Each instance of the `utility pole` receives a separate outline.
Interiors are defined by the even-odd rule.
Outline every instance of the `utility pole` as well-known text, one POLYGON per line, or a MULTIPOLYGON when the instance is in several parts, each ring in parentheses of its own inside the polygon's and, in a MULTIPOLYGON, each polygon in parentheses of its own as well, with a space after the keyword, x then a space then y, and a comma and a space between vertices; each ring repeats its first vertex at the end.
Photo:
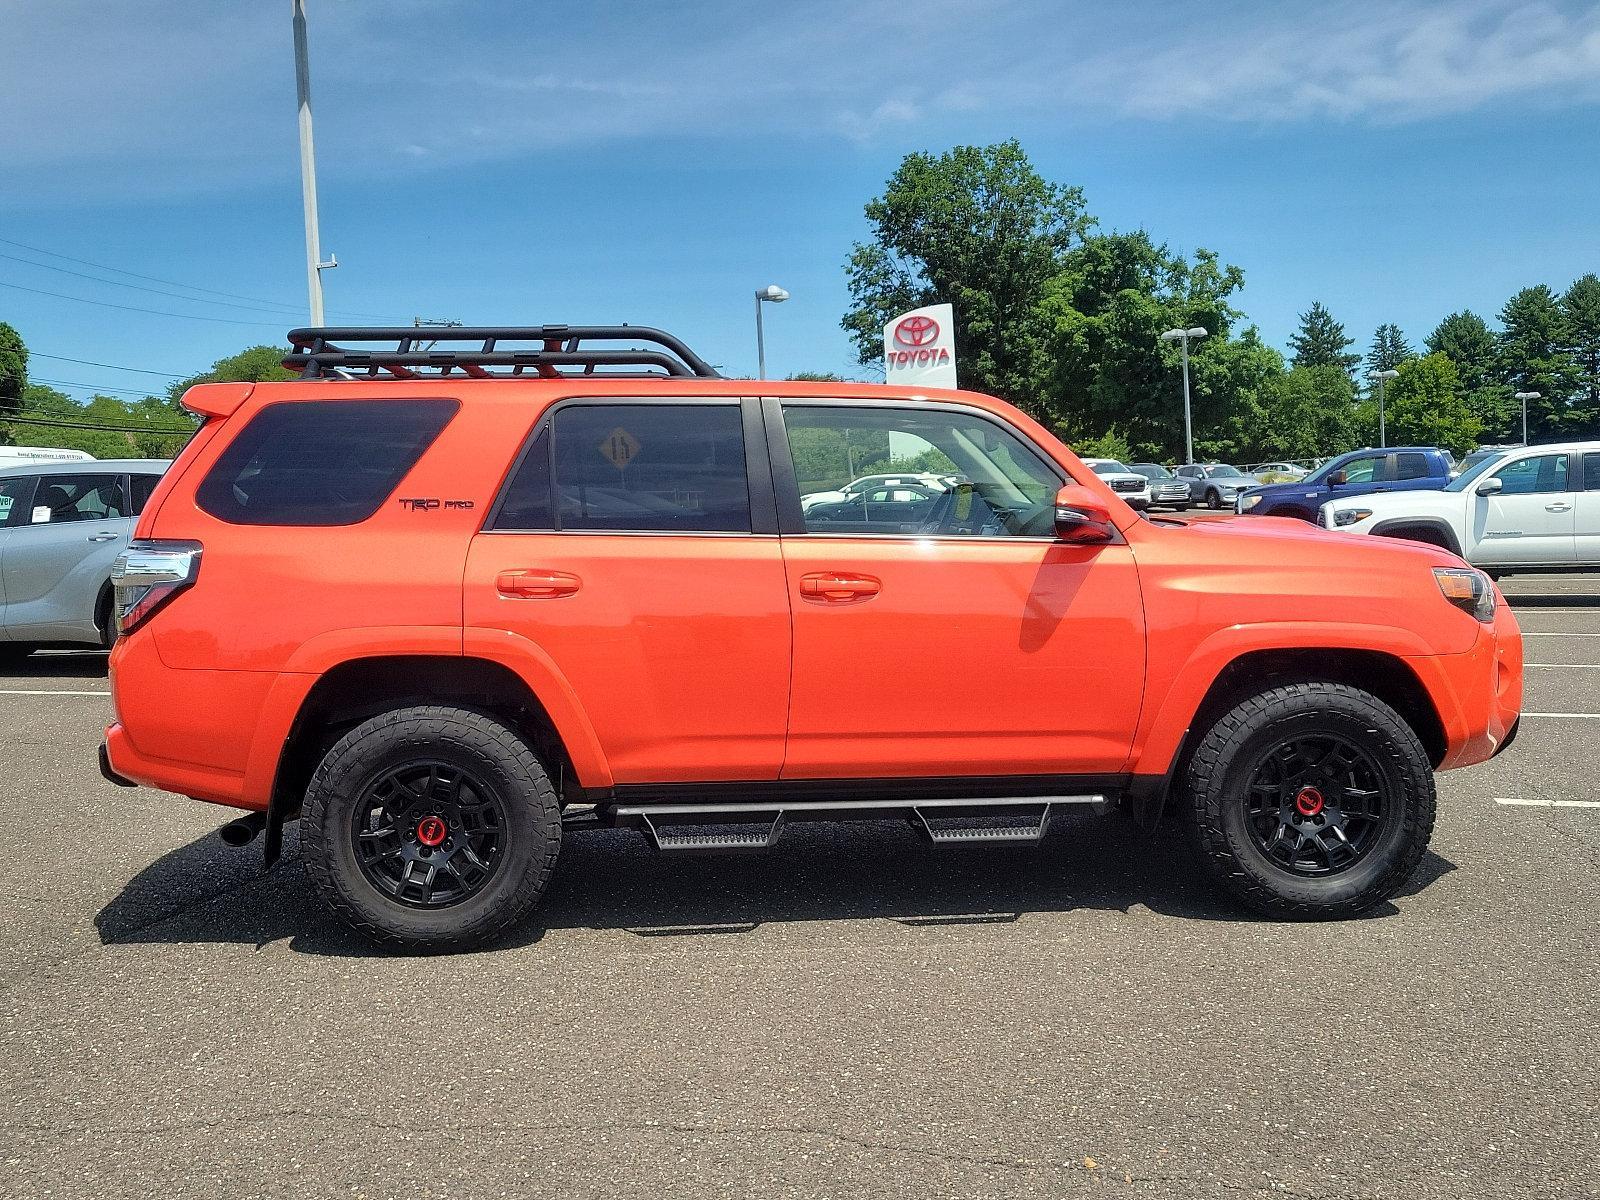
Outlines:
POLYGON ((1514 394, 1514 399, 1521 401, 1522 421, 1522 446, 1528 446, 1528 400, 1542 399, 1542 393, 1535 391, 1519 391, 1514 394))
POLYGON ((305 0, 293 0, 293 31, 297 82, 299 138, 305 230, 310 316, 311 326, 318 327, 325 325, 321 276, 322 270, 337 267, 336 257, 332 256, 325 262, 321 259, 310 90, 305 0))

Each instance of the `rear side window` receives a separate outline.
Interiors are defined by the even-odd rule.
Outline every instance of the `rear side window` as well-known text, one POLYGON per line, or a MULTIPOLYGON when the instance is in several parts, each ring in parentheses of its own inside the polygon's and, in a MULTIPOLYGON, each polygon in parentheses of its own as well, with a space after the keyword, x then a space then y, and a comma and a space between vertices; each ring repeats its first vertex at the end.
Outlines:
POLYGON ((1430 473, 1428 461, 1424 454, 1412 452, 1405 452, 1395 455, 1395 480, 1400 481, 1428 477, 1430 473))
POLYGON ((333 526, 354 524, 373 516, 457 412, 458 402, 447 399, 412 400, 316 401, 281 403, 263 408, 224 451, 201 484, 195 497, 201 509, 221 520, 242 525, 333 526))
POLYGON ((1584 490, 1591 491, 1600 491, 1600 453, 1594 452, 1587 452, 1584 457, 1584 490))
POLYGON ((738 404, 582 405, 563 407, 533 441, 508 486, 494 525, 498 530, 533 529, 664 532, 751 532, 752 524, 742 418, 738 404))
POLYGON ((134 474, 130 476, 131 515, 140 515, 161 479, 160 475, 134 474))

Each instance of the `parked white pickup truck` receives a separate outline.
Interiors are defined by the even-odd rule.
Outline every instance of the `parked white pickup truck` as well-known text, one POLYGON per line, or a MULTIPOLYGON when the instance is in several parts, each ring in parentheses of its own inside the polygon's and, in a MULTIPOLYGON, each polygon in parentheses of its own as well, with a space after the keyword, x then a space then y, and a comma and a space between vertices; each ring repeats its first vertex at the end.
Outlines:
POLYGON ((1590 441, 1517 448, 1498 452, 1466 470, 1442 490, 1384 493, 1328 501, 1319 509, 1319 523, 1328 529, 1403 538, 1443 547, 1496 576, 1509 573, 1600 569, 1600 442, 1590 441))

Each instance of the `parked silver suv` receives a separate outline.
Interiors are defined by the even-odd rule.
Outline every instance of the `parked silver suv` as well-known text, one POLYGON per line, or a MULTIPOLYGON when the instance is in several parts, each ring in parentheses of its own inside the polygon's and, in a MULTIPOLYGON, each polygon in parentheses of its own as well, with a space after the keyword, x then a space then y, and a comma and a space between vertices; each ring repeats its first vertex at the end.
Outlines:
POLYGON ((109 646, 115 637, 109 578, 113 563, 130 538, 135 519, 170 463, 158 459, 53 463, 0 469, 0 663, 19 660, 39 648, 109 646))

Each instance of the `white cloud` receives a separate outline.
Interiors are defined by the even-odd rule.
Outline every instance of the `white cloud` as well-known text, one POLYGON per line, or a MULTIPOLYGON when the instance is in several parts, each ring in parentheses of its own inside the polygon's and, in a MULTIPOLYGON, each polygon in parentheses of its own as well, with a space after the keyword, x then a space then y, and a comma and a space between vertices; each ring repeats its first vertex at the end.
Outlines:
MULTIPOLYGON (((1196 13, 1158 0, 1065 4, 1042 0, 823 0, 801 5, 753 6, 746 0, 709 0, 671 5, 600 0, 551 16, 548 4, 505 0, 348 0, 313 3, 311 41, 319 152, 325 174, 429 169, 559 148, 608 146, 622 139, 836 138, 864 144, 916 135, 937 146, 953 123, 997 136, 1111 121, 1414 121, 1518 103, 1555 108, 1594 104, 1600 97, 1600 6, 1537 0, 1274 4, 1222 1, 1196 13)), ((0 0, 1 161, 8 163, 11 198, 231 186, 293 174, 296 163, 288 5, 177 0, 0 0)))

